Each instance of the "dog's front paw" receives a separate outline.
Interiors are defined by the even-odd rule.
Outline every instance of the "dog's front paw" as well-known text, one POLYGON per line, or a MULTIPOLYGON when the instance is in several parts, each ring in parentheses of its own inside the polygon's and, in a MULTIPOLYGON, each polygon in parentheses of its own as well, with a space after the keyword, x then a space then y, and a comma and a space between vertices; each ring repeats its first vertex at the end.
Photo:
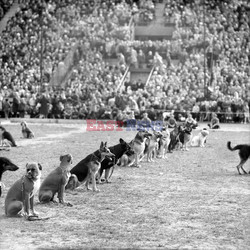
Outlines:
POLYGON ((33 215, 31 216, 37 216, 38 218, 39 213, 33 210, 31 214, 33 215))
POLYGON ((74 206, 70 203, 68 202, 64 204, 67 206, 72 207, 74 206))
POLYGON ((100 192, 100 190, 96 188, 97 189, 95 189, 92 191, 99 192, 100 192))

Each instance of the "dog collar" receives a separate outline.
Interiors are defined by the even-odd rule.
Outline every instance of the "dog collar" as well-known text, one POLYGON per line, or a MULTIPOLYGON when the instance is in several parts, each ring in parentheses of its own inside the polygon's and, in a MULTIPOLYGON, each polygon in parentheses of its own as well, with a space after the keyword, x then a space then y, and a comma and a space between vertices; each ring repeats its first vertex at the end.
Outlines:
POLYGON ((99 162, 101 160, 101 154, 99 149, 98 151, 100 155, 100 156, 97 156, 94 152, 92 155, 96 158, 97 158, 99 162))

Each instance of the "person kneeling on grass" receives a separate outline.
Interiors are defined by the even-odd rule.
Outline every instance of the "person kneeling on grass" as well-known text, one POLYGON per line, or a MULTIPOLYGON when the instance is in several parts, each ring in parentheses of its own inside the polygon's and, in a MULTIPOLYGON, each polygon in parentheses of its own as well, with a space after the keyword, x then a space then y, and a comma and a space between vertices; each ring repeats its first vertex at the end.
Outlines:
POLYGON ((214 113, 212 113, 212 117, 211 122, 212 123, 208 124, 209 128, 214 129, 219 129, 220 127, 219 122, 220 124, 220 122, 216 114, 214 113))

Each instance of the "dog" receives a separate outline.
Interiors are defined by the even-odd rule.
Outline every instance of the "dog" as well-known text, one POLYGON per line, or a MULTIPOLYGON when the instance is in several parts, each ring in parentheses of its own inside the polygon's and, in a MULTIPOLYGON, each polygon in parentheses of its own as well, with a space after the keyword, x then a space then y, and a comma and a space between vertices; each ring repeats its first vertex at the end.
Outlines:
POLYGON ((169 145, 171 140, 170 137, 170 133, 167 127, 163 127, 162 131, 161 132, 162 135, 159 141, 159 143, 158 156, 156 157, 166 159, 167 157, 167 153, 169 145))
POLYGON ((112 161, 111 162, 109 158, 105 158, 101 163, 101 168, 100 168, 97 181, 100 183, 101 181, 101 177, 104 170, 105 172, 104 182, 108 183, 111 181, 109 180, 114 170, 115 165, 116 165, 121 157, 125 154, 132 155, 134 152, 131 147, 131 145, 126 142, 121 138, 120 137, 119 144, 115 145, 116 146, 109 147, 110 152, 114 154, 114 157, 112 157, 112 161), (112 169, 112 173, 111 171, 112 169))
POLYGON ((34 138, 34 134, 29 127, 28 127, 26 122, 24 121, 22 121, 20 125, 21 125, 22 129, 21 131, 23 136, 23 138, 27 138, 29 139, 34 138))
POLYGON ((188 145, 191 140, 192 134, 192 130, 198 126, 196 124, 188 123, 183 127, 183 128, 179 135, 179 139, 182 144, 182 150, 184 150, 188 151, 189 149, 188 150, 188 145))
POLYGON ((170 133, 170 142, 168 148, 168 150, 171 154, 173 151, 180 142, 179 136, 180 134, 184 129, 182 125, 176 125, 172 131, 170 133))
POLYGON ((26 163, 26 174, 16 181, 13 185, 9 190, 6 197, 5 202, 5 212, 6 216, 11 217, 18 217, 23 216, 27 219, 30 219, 30 217, 37 217, 38 213, 35 212, 34 207, 34 196, 38 190, 40 186, 40 182, 42 166, 38 163, 26 163))
POLYGON ((3 145, 3 143, 8 144, 8 146, 15 147, 17 147, 16 143, 12 135, 7 131, 6 130, 3 126, 0 126, 0 135, 1 145, 3 145))
POLYGON ((0 198, 2 194, 2 185, 3 187, 2 181, 1 183, 3 173, 8 170, 11 171, 15 171, 19 169, 19 167, 18 167, 7 158, 5 157, 0 157, 0 198))
MULTIPOLYGON (((129 166, 133 159, 134 154, 135 154, 133 150, 132 151, 132 147, 131 150, 125 152, 121 157, 117 163, 118 166, 123 167, 129 166)), ((129 144, 130 148, 132 145, 131 141, 129 144)))
POLYGON ((130 144, 134 152, 134 153, 131 157, 130 163, 129 166, 131 166, 134 164, 135 167, 140 167, 139 162, 140 161, 142 160, 143 154, 146 146, 145 143, 147 139, 151 136, 152 136, 152 134, 146 131, 138 131, 134 139, 130 142, 130 144))
POLYGON ((147 162, 151 162, 155 161, 153 159, 154 155, 156 158, 156 151, 158 147, 158 143, 161 137, 162 137, 162 133, 155 131, 153 131, 152 136, 146 139, 144 153, 144 155, 147 155, 147 162))
POLYGON ((209 131, 205 128, 203 128, 198 135, 194 136, 191 141, 191 146, 196 147, 205 147, 205 145, 207 138, 209 134, 209 131))
POLYGON ((40 187, 38 198, 39 196, 39 201, 43 203, 47 203, 51 201, 53 202, 54 197, 57 192, 58 194, 59 203, 64 204, 71 206, 73 206, 69 203, 65 203, 64 200, 64 196, 65 186, 67 185, 70 175, 71 177, 70 170, 73 159, 72 155, 71 154, 68 154, 60 156, 60 166, 58 167, 54 170, 45 178, 40 187))
MULTIPOLYGON (((250 144, 244 144, 236 145, 236 146, 232 148, 231 146, 231 142, 229 140, 227 143, 227 148, 231 151, 239 150, 240 162, 236 167, 238 171, 239 175, 241 175, 240 171, 240 167, 244 173, 244 174, 248 174, 247 173, 244 169, 243 166, 246 162, 250 156, 250 144)), ((250 171, 249 172, 250 174, 250 171)))
POLYGON ((74 190, 74 189, 78 187, 82 184, 85 183, 87 190, 91 190, 89 187, 89 183, 91 178, 92 186, 92 190, 95 191, 99 191, 96 186, 96 176, 101 166, 101 162, 107 157, 112 161, 112 157, 114 157, 114 154, 110 152, 110 151, 107 146, 107 142, 105 143, 101 142, 101 144, 99 150, 95 151, 94 153, 90 154, 70 170, 71 175, 69 179, 67 186, 66 184, 66 189, 74 190))

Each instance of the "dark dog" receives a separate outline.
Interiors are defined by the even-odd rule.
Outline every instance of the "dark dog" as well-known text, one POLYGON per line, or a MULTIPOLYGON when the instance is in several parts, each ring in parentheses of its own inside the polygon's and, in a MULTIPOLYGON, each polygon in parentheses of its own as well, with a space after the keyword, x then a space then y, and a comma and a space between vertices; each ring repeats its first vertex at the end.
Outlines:
POLYGON ((7 131, 6 130, 4 127, 0 126, 0 135, 1 145, 5 139, 8 143, 9 142, 12 147, 16 147, 17 146, 15 141, 12 135, 7 131))
POLYGON ((239 174, 241 174, 240 171, 240 167, 244 173, 244 174, 248 174, 247 173, 243 168, 243 166, 250 156, 250 146, 249 144, 245 144, 237 145, 233 148, 231 146, 231 142, 229 141, 228 140, 227 145, 228 149, 231 151, 239 150, 240 162, 237 166, 236 165, 239 174))
POLYGON ((189 150, 188 147, 189 142, 191 141, 192 131, 194 129, 197 127, 197 124, 190 123, 186 123, 179 135, 179 139, 182 144, 182 149, 187 151, 189 150))
POLYGON ((38 215, 34 210, 34 195, 38 190, 40 186, 40 181, 42 166, 38 163, 28 163, 26 166, 26 173, 21 179, 17 180, 9 190, 6 197, 5 202, 5 214, 8 216, 25 216, 27 220, 31 217, 37 217, 38 215))
POLYGON ((122 156, 122 155, 126 153, 130 155, 134 153, 134 152, 129 144, 122 139, 120 138, 119 142, 121 142, 115 146, 109 147, 110 152, 114 154, 112 161, 109 160, 111 159, 105 158, 101 163, 101 167, 99 173, 99 180, 97 181, 100 181, 100 179, 104 170, 105 170, 105 182, 109 183, 109 178, 110 178, 113 172, 114 168, 118 161, 122 156), (110 173, 111 169, 113 171, 110 173))
POLYGON ((15 171, 19 169, 15 164, 11 162, 8 158, 4 157, 0 157, 0 196, 1 198, 2 190, 2 182, 1 184, 2 175, 5 171, 9 170, 10 171, 15 171))
POLYGON ((183 126, 179 125, 176 125, 172 131, 170 133, 170 142, 168 148, 169 152, 172 153, 176 146, 180 141, 179 136, 180 134, 183 130, 183 126))
MULTIPOLYGON (((131 147, 131 151, 128 151, 123 154, 117 163, 118 166, 123 167, 129 166, 131 162, 133 159, 132 155, 133 156, 135 154, 133 150, 132 149, 131 147)), ((128 144, 131 146, 131 143, 128 144)))
POLYGON ((75 166, 70 171, 71 175, 69 179, 67 186, 66 184, 66 189, 70 189, 73 190, 77 187, 84 183, 86 184, 87 190, 90 190, 89 186, 90 178, 92 183, 93 189, 93 191, 99 191, 96 186, 96 176, 101 166, 101 162, 107 157, 111 159, 114 155, 107 147, 107 143, 104 143, 102 141, 99 149, 93 153, 89 155, 81 161, 75 166))
POLYGON ((64 196, 65 186, 67 185, 70 175, 70 170, 73 158, 71 154, 65 154, 67 155, 60 156, 60 165, 49 174, 42 183, 40 188, 39 191, 39 201, 45 203, 52 201, 53 201, 55 194, 58 193, 59 204, 60 203, 65 204, 71 206, 73 206, 69 203, 65 203, 64 200, 64 196))

